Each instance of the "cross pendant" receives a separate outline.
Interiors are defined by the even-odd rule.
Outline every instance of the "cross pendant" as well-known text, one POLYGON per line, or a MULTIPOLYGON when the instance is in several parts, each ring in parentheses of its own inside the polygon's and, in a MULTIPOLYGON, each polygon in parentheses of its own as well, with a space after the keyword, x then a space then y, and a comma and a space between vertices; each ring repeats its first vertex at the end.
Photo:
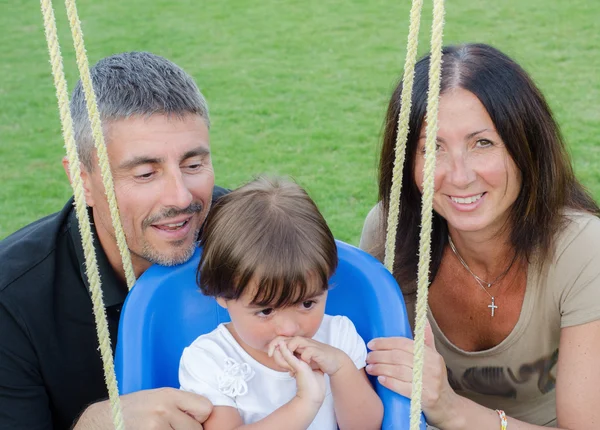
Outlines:
POLYGON ((491 297, 492 302, 491 305, 486 306, 491 309, 491 316, 494 317, 495 311, 498 307, 499 306, 495 305, 495 298, 493 297, 491 297))

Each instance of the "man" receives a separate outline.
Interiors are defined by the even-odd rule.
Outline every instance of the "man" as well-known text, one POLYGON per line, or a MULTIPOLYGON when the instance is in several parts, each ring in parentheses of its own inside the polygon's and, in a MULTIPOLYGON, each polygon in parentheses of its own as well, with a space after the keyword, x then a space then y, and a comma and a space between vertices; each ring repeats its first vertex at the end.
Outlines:
MULTIPOLYGON (((0 242, 0 425, 0 429, 90 429, 112 429, 112 419, 106 390, 84 264, 82 244, 71 199, 61 211, 29 225, 0 242)), ((117 201, 136 277, 141 275, 151 264, 175 265, 186 261, 193 253, 198 233, 214 199, 225 192, 214 185, 214 174, 211 162, 208 131, 209 119, 206 103, 191 77, 169 60, 147 53, 125 53, 103 59, 91 70, 113 175, 117 201)), ((97 255, 113 350, 116 343, 119 313, 128 291, 94 147, 82 89, 79 82, 73 93, 71 108, 78 151, 80 157, 85 198, 93 225, 94 244, 97 255)), ((121 396, 126 429, 199 429, 211 410, 209 402, 200 396, 169 389, 159 389, 121 396)), ((69 173, 67 160, 62 163, 69 173)))

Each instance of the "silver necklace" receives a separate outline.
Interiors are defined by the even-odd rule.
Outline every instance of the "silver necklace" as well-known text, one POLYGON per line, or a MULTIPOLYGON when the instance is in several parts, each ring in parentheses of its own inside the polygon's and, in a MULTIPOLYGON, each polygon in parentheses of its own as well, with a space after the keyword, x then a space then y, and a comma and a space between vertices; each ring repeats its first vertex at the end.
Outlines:
POLYGON ((499 307, 495 303, 495 297, 490 294, 486 289, 489 288, 497 282, 506 275, 514 263, 516 255, 513 258, 507 269, 492 281, 488 282, 482 279, 472 272, 472 271, 464 260, 460 255, 457 250, 449 234, 448 239, 450 247, 452 251, 455 255, 464 268, 471 274, 478 284, 483 290, 491 299, 491 304, 486 307, 491 308, 491 316, 494 317, 495 311, 499 307))

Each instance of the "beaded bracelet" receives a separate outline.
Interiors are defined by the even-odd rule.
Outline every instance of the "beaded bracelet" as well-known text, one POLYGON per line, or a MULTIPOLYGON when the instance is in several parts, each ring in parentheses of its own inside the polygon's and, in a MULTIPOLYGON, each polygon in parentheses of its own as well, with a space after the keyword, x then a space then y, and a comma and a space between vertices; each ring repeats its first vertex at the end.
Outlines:
POLYGON ((502 410, 496 410, 497 414, 498 413, 501 423, 501 430, 507 430, 508 424, 505 412, 502 410))

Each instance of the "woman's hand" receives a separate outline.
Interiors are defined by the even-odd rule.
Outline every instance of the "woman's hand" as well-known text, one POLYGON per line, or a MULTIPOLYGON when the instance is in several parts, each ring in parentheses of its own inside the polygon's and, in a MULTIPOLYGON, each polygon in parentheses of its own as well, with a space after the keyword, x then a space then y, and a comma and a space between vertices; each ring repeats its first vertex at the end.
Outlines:
MULTIPOLYGON (((412 378, 414 355, 414 341, 410 339, 397 337, 377 338, 372 340, 367 344, 371 351, 367 356, 367 373, 377 377, 380 383, 391 390, 408 398, 412 397, 412 378)), ((443 428, 444 423, 451 419, 459 396, 454 392, 448 383, 446 365, 441 355, 436 351, 431 327, 427 323, 426 330, 425 348, 422 387, 422 408, 429 424, 443 428)))
POLYGON ((297 358, 288 347, 285 341, 280 340, 273 349, 272 355, 279 366, 289 369, 290 373, 294 376, 297 382, 297 392, 296 397, 319 409, 324 400, 326 392, 326 386, 323 371, 316 369, 312 369, 309 364, 297 358))

